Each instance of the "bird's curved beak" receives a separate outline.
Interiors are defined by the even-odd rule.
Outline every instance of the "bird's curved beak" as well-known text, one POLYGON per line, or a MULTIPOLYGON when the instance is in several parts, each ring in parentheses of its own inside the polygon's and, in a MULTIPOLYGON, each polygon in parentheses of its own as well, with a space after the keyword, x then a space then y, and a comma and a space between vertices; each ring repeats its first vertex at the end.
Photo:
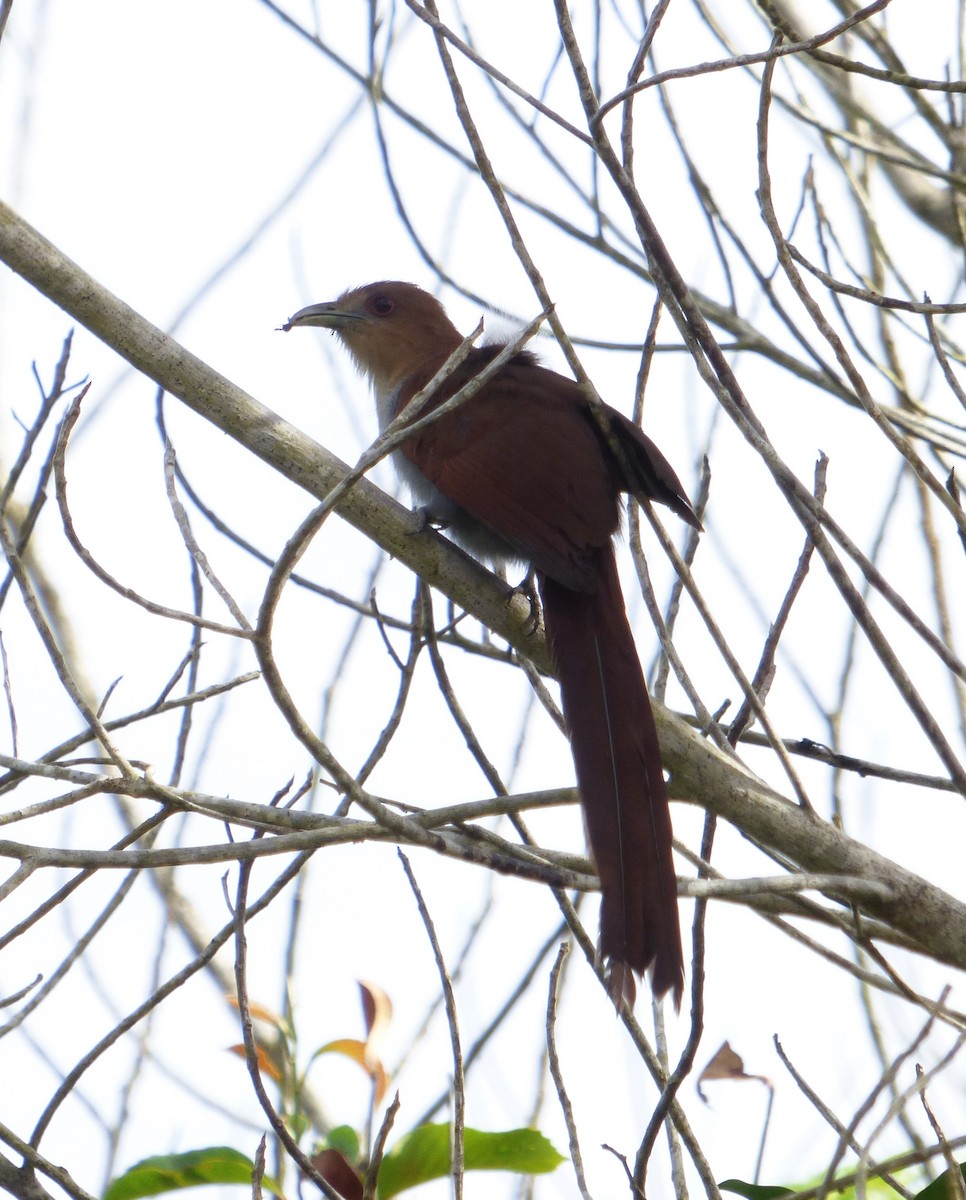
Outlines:
POLYGON ((307 326, 328 328, 337 330, 364 318, 363 314, 339 307, 339 301, 318 303, 305 307, 294 314, 281 328, 288 333, 292 328, 307 326))

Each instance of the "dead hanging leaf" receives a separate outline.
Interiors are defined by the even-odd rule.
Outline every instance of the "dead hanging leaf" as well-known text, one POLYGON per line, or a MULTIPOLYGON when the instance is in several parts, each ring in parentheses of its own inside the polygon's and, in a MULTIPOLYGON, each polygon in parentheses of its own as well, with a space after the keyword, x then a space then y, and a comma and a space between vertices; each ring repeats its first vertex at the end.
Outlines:
POLYGON ((709 1061, 697 1081, 697 1092, 703 1102, 708 1102, 701 1085, 710 1081, 730 1080, 735 1081, 752 1080, 762 1082, 773 1092, 773 1085, 767 1076, 745 1073, 743 1060, 730 1046, 729 1042, 725 1041, 709 1061))
POLYGON ((754 1175, 754 1186, 758 1185, 775 1095, 775 1087, 771 1080, 763 1075, 750 1074, 745 1071, 743 1060, 731 1047, 726 1040, 708 1063, 699 1077, 696 1090, 704 1103, 709 1103, 702 1089, 702 1083, 713 1081, 742 1081, 751 1080, 763 1083, 767 1090, 767 1103, 762 1123, 761 1133, 754 1175))

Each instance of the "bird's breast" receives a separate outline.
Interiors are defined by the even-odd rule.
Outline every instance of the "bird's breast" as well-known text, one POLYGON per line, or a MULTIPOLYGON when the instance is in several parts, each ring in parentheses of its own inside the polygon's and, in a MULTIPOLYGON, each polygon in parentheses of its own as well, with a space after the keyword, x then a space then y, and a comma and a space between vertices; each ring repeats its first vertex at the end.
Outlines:
MULTIPOLYGON (((463 548, 476 557, 498 567, 522 560, 522 556, 504 539, 446 494, 426 476, 412 456, 412 447, 404 443, 392 452, 393 465, 402 481, 409 489, 415 502, 432 520, 445 528, 448 535, 463 548)), ((403 384, 375 390, 377 412, 380 431, 384 431, 397 414, 405 382, 403 384)))

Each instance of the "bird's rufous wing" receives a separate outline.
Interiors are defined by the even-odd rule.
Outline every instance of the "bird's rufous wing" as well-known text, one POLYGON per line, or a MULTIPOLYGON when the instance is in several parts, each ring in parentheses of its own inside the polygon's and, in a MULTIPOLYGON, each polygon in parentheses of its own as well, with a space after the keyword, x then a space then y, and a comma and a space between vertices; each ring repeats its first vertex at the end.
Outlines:
MULTIPOLYGON (((414 435, 401 450, 441 492, 515 548, 521 558, 564 585, 580 590, 589 585, 596 553, 620 527, 615 483, 606 454, 588 418, 582 392, 574 382, 536 365, 527 356, 512 362, 470 400, 414 435)), ((492 354, 486 349, 473 353, 430 404, 438 405, 476 374, 492 354)), ((425 383, 430 372, 420 372, 405 383, 400 395, 400 407, 425 383)))

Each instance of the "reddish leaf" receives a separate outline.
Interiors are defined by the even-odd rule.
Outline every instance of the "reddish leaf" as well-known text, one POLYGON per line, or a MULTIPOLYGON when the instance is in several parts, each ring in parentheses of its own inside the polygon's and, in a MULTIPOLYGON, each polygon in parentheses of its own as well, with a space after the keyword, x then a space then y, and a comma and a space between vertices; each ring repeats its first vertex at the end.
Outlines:
MULTIPOLYGON (((283 1077, 282 1073, 272 1060, 269 1051, 260 1045, 256 1045, 255 1052, 260 1072, 278 1083, 283 1077)), ((236 1044, 229 1047, 229 1051, 245 1059, 246 1055, 244 1044, 236 1044)))
POLYGON ((336 1149, 328 1148, 313 1156, 310 1161, 325 1181, 338 1191, 345 1200, 362 1200, 363 1192, 363 1184, 361 1178, 345 1157, 336 1149))

